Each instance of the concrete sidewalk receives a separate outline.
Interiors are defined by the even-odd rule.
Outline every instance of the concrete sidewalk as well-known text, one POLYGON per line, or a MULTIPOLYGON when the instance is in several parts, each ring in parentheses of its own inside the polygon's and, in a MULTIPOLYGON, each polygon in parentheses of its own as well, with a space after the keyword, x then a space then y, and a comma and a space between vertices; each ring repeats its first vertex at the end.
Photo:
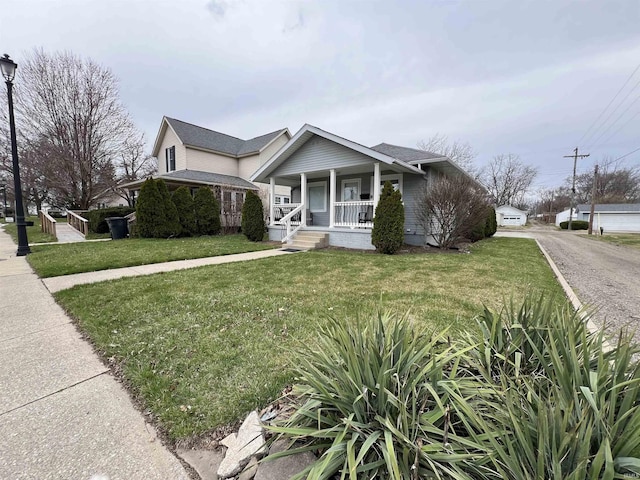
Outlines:
POLYGON ((190 479, 181 463, 162 445, 153 428, 134 407, 127 393, 99 360, 88 343, 83 340, 37 276, 32 272, 25 258, 15 256, 16 248, 9 236, 0 227, 0 479, 59 479, 90 480, 93 476, 111 479, 190 479))
POLYGON ((273 249, 252 252, 195 259, 166 262, 162 263, 121 268, 54 277, 43 279, 42 281, 46 287, 51 293, 70 288, 76 285, 98 282, 108 280, 135 276, 148 275, 156 273, 173 271, 209 265, 214 265, 265 258, 294 253, 273 249))

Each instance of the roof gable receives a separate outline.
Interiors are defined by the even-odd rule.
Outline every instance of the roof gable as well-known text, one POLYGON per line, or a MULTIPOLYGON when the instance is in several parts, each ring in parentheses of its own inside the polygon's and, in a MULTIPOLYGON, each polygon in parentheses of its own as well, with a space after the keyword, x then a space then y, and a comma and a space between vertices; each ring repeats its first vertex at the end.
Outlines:
POLYGON ((154 146, 153 155, 157 156, 159 152, 157 151, 159 143, 164 135, 167 128, 171 128, 185 146, 200 149, 211 151, 238 158, 239 157, 258 153, 268 145, 276 138, 283 134, 290 136, 288 129, 281 129, 247 140, 245 140, 165 116, 163 119, 159 133, 154 146))
POLYGON ((342 137, 336 135, 306 123, 289 141, 283 148, 252 175, 251 181, 266 181, 269 175, 274 171, 312 138, 316 136, 320 137, 364 155, 374 160, 390 165, 396 165, 413 173, 424 174, 424 172, 402 160, 390 156, 342 137))

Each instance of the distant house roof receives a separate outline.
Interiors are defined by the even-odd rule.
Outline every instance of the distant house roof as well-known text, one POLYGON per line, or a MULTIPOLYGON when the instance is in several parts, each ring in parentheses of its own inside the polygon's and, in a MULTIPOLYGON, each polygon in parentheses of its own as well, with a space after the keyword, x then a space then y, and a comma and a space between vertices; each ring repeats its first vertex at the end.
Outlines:
POLYGON ((282 129, 259 136, 248 140, 244 140, 225 134, 179 120, 164 116, 152 154, 157 157, 160 142, 167 125, 171 127, 182 143, 186 146, 212 151, 235 157, 240 157, 258 153, 268 145, 276 138, 284 133, 290 138, 288 129, 282 129))
MULTIPOLYGON (((201 185, 224 185, 243 189, 258 190, 257 186, 239 177, 214 173, 194 170, 180 170, 158 175, 154 175, 153 178, 160 178, 169 182, 201 185)), ((122 188, 134 188, 140 186, 146 179, 135 181, 119 186, 122 188)))
POLYGON ((510 205, 501 205, 496 208, 496 212, 500 213, 505 212, 517 213, 518 214, 527 215, 527 212, 519 209, 510 205))
MULTIPOLYGON (((635 204, 596 204, 594 207, 594 213, 640 213, 640 202, 635 204)), ((590 213, 591 204, 580 204, 576 206, 576 211, 580 213, 590 213)))
POLYGON ((416 162, 422 160, 430 160, 447 158, 443 155, 422 150, 383 143, 369 148, 394 158, 410 163, 416 162))

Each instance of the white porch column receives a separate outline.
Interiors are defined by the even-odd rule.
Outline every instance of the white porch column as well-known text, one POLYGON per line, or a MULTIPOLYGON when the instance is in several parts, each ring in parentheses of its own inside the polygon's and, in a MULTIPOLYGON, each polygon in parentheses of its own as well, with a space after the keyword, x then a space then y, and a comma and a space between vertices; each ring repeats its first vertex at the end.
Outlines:
POLYGON ((335 208, 336 186, 336 170, 331 168, 330 173, 330 196, 329 209, 330 207, 329 214, 329 227, 333 228, 335 224, 335 208))
POLYGON ((274 219, 275 207, 274 208, 275 202, 275 178, 270 176, 269 199, 269 219, 270 225, 274 225, 275 223, 274 219))
POLYGON ((374 213, 380 198, 380 182, 381 178, 380 171, 380 165, 377 161, 374 165, 374 180, 373 193, 374 209, 374 213))
POLYGON ((306 173, 300 173, 301 181, 301 202, 302 206, 301 215, 301 225, 306 227, 306 220, 307 198, 307 182, 306 173))

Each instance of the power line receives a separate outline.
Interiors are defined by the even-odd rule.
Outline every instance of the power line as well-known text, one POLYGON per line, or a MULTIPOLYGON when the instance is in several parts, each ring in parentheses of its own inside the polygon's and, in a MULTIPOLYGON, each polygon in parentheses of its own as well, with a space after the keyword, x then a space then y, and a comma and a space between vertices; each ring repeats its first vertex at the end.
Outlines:
POLYGON ((585 132, 578 142, 580 144, 589 132, 611 105, 617 97, 623 90, 627 84, 635 74, 640 68, 640 64, 639 64, 627 79, 622 86, 607 105, 585 132))
POLYGON ((606 118, 583 142, 586 143, 597 133, 599 129, 603 128, 611 117, 622 105, 625 101, 633 92, 640 84, 640 79, 629 91, 626 95, 618 104, 609 114, 606 118))
POLYGON ((599 146, 607 145, 608 142, 618 133, 634 119, 639 115, 640 115, 640 111, 638 111, 626 122, 616 130, 609 136, 598 145, 599 146))
POLYGON ((640 148, 638 148, 634 150, 617 158, 611 162, 615 162, 624 158, 636 152, 640 151, 640 148))
MULTIPOLYGON (((606 128, 590 145, 585 148, 593 148, 597 141, 615 125, 629 110, 639 99, 640 101, 640 95, 616 118, 617 119, 606 128)), ((640 84, 640 81, 637 83, 640 84)))

